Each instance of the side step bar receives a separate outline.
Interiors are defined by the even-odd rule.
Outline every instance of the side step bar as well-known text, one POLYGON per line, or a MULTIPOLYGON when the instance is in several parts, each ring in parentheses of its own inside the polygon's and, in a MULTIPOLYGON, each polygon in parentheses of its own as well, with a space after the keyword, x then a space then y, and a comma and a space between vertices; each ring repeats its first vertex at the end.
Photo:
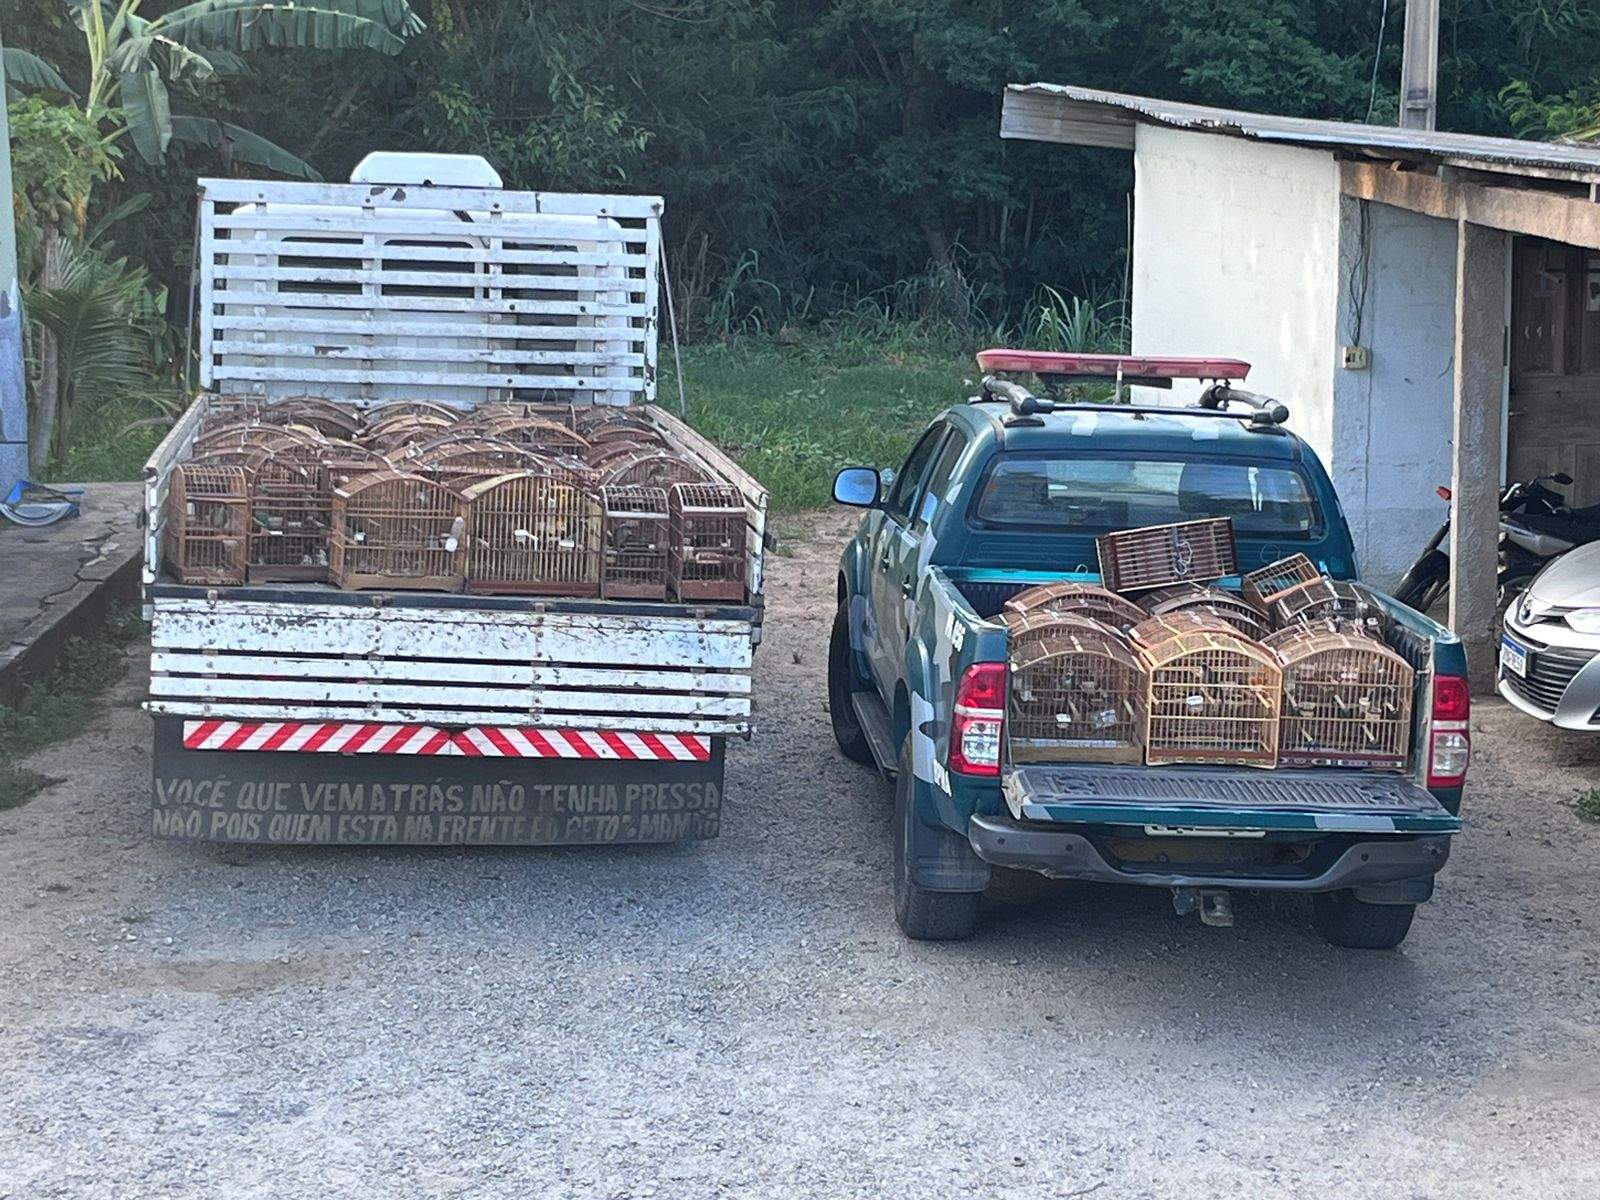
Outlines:
POLYGON ((894 745, 891 714, 878 696, 874 692, 866 691, 853 693, 851 699, 856 716, 869 743, 871 751, 880 770, 891 780, 897 775, 899 749, 894 745))

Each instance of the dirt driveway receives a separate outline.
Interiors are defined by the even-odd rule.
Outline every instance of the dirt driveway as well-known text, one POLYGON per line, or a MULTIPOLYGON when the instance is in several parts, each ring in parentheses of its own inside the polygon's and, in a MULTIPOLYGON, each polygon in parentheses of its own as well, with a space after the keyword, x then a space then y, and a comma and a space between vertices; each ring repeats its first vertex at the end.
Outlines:
POLYGON ((996 904, 974 942, 938 947, 902 941, 889 916, 888 788, 834 753, 822 705, 826 628, 842 519, 810 519, 793 556, 774 559, 768 637, 758 660, 762 734, 732 752, 724 836, 708 845, 610 851, 231 849, 159 844, 146 835, 149 733, 135 670, 94 732, 33 760, 63 781, 0 824, 0 1197, 148 1197, 891 1197, 1592 1197, 1600 1193, 1599 829, 1575 818, 1572 798, 1600 780, 1600 742, 1554 734, 1494 703, 1480 709, 1467 834, 1403 950, 1385 955, 1334 951, 1313 938, 1300 901, 1243 899, 1230 931, 1175 917, 1162 893, 1049 885, 996 904))

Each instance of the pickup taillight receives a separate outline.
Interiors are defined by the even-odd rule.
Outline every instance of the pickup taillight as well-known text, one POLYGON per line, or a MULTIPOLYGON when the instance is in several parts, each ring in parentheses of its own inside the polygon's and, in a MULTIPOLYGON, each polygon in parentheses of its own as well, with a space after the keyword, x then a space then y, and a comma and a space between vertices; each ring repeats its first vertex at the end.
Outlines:
POLYGON ((1467 680, 1461 676, 1435 675, 1433 683, 1428 754, 1427 786, 1431 788, 1460 788, 1464 783, 1470 757, 1470 691, 1467 680))
POLYGON ((998 776, 1003 725, 1007 667, 1001 663, 981 663, 968 667, 956 688, 947 767, 953 773, 974 776, 998 776))

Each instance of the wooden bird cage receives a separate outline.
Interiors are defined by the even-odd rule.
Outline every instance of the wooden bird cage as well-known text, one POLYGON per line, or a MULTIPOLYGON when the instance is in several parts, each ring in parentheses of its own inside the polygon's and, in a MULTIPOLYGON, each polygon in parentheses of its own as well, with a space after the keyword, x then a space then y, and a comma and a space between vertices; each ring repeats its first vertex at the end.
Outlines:
POLYGON ((423 415, 400 415, 374 424, 363 433, 360 440, 364 445, 387 455, 402 454, 408 447, 430 441, 450 432, 453 427, 452 422, 443 418, 423 415))
POLYGON ((332 515, 332 492, 323 470, 322 446, 286 446, 269 452, 252 476, 250 490, 249 578, 251 582, 324 580, 328 577, 329 537, 332 515))
POLYGON ((247 577, 249 498, 249 477, 243 467, 187 462, 176 465, 170 475, 164 544, 166 563, 180 581, 191 584, 224 585, 244 584, 247 577))
POLYGON ((672 453, 655 449, 639 450, 608 463, 601 473, 602 483, 613 486, 632 485, 670 488, 677 484, 712 484, 711 476, 695 463, 672 453))
POLYGON ((1241 594, 1263 612, 1270 612, 1271 602, 1281 593, 1300 584, 1320 578, 1321 573, 1313 562, 1304 554, 1296 553, 1244 575, 1241 580, 1241 594))
POLYGON ((468 415, 463 411, 438 402, 423 400, 386 402, 366 413, 369 427, 403 417, 429 417, 443 420, 453 425, 468 415))
POLYGON ((485 423, 509 418, 518 420, 535 419, 550 421, 569 429, 578 430, 580 421, 578 407, 569 403, 549 403, 502 401, 496 401, 479 405, 464 419, 463 425, 480 426, 485 423))
POLYGON ((1149 648, 1176 636, 1208 632, 1236 636, 1241 636, 1236 626, 1221 615, 1204 608, 1190 608, 1171 613, 1148 617, 1130 629, 1128 635, 1137 646, 1149 648))
POLYGON ((1228 623, 1245 636, 1254 639, 1261 637, 1270 631, 1271 625, 1266 615, 1238 596, 1221 589, 1192 585, 1175 585, 1170 588, 1155 589, 1168 594, 1152 603, 1142 597, 1141 602, 1152 616, 1165 616, 1181 612, 1199 610, 1210 614, 1228 623))
POLYGON ((480 480, 523 470, 538 469, 539 459, 530 450, 496 439, 470 434, 454 434, 409 448, 401 461, 407 469, 449 482, 464 479, 480 480))
POLYGON ((1270 768, 1276 764, 1283 674, 1273 653, 1232 633, 1212 630, 1178 634, 1140 648, 1148 672, 1146 756, 1147 764, 1221 764, 1270 768))
POLYGON ((537 453, 570 454, 581 457, 588 448, 588 442, 570 427, 546 417, 529 415, 494 417, 472 425, 476 432, 521 446, 537 453))
POLYGON ((1124 632, 1145 619, 1147 614, 1136 604, 1098 585, 1067 581, 1026 588, 1005 602, 1004 609, 1015 612, 1043 611, 1083 616, 1100 621, 1124 632))
POLYGON ((1312 623, 1328 618, 1343 618, 1369 624, 1376 629, 1379 623, 1376 607, 1349 582, 1320 577, 1298 584, 1278 593, 1271 605, 1271 614, 1276 624, 1281 628, 1297 624, 1312 623))
POLYGON ((666 599, 668 590, 670 531, 667 493, 661 488, 637 486, 607 487, 600 488, 600 500, 604 515, 602 585, 602 595, 608 598, 666 599))
POLYGON ((263 422, 307 426, 326 436, 346 439, 355 436, 362 426, 362 415, 352 406, 325 398, 306 395, 286 398, 265 406, 260 411, 260 418, 263 422))
POLYGON ((217 450, 227 450, 243 448, 258 448, 274 450, 290 446, 314 447, 326 441, 325 437, 309 427, 304 426, 247 423, 224 425, 198 436, 193 443, 192 452, 196 454, 217 450))
POLYGON ((1139 656, 1113 627, 1083 616, 1036 611, 1007 615, 1024 632, 1010 641, 1006 721, 1008 755, 1012 762, 1068 761, 1139 762, 1144 757, 1146 674, 1139 656))
POLYGON ((1231 519, 1223 517, 1137 528, 1101 535, 1096 541, 1102 584, 1113 592, 1126 593, 1178 582, 1212 580, 1237 573, 1237 558, 1231 519))
POLYGON ((373 588, 454 591, 461 587, 465 522, 461 494, 438 482, 413 473, 380 470, 358 476, 333 491, 330 578, 336 585, 350 589, 373 588))
POLYGON ((196 451, 188 461, 189 465, 200 466, 237 468, 243 470, 248 479, 271 454, 271 450, 260 446, 241 446, 219 447, 196 451))
POLYGON ((605 448, 626 447, 640 449, 665 447, 665 439, 657 429, 637 422, 619 422, 606 423, 592 429, 585 435, 590 445, 584 457, 591 460, 605 448))
POLYGON ((705 600, 744 601, 746 577, 746 511, 738 489, 726 483, 679 482, 668 488, 670 528, 669 580, 673 593, 682 601, 705 600))
POLYGON ((331 441, 323 448, 319 461, 319 469, 322 487, 331 500, 332 492, 359 476, 381 470, 392 470, 396 468, 388 458, 375 451, 351 441, 331 441))
POLYGON ((568 596, 599 596, 602 518, 599 502, 590 494, 539 471, 518 471, 472 484, 463 492, 467 505, 466 589, 473 592, 568 596))
POLYGON ((1371 637, 1302 626, 1282 631, 1271 648, 1284 674, 1278 761, 1288 765, 1404 770, 1409 752, 1415 671, 1398 653, 1371 637))

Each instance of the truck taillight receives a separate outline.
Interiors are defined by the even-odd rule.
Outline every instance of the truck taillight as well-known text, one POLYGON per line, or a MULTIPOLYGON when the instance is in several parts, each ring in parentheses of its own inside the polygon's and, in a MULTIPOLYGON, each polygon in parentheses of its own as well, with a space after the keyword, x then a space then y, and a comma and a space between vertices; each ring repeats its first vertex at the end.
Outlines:
POLYGON ((1006 669, 1003 663, 981 663, 967 668, 956 689, 947 766, 952 773, 980 776, 998 776, 1004 712, 1006 669))
POLYGON ((1430 788, 1450 788, 1463 786, 1470 756, 1470 691, 1466 679, 1460 676, 1436 675, 1433 682, 1431 722, 1427 784, 1430 788))

